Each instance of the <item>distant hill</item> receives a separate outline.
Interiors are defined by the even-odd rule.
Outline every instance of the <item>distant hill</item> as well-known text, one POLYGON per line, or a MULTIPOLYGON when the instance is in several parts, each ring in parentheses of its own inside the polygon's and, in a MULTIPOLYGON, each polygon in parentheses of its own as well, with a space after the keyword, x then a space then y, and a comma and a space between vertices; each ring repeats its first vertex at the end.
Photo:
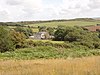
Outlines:
POLYGON ((20 26, 34 24, 38 24, 43 23, 41 24, 45 23, 49 23, 56 22, 54 23, 64 22, 68 22, 75 21, 73 22, 80 21, 79 24, 82 20, 82 22, 93 22, 98 20, 99 19, 89 18, 77 18, 73 19, 66 20, 66 19, 57 20, 53 20, 41 21, 28 21, 14 22, 0 22, 0 25, 13 26, 20 26))
POLYGON ((22 26, 22 24, 21 23, 13 22, 0 22, 0 25, 3 26, 22 26))
POLYGON ((41 23, 54 22, 59 22, 72 21, 95 21, 95 19, 91 18, 77 18, 73 19, 68 19, 70 20, 65 19, 57 20, 53 20, 41 21, 23 21, 17 23, 28 25, 26 24, 32 24, 41 23))
POLYGON ((74 18, 76 19, 71 19, 71 21, 95 21, 95 19, 91 18, 74 18))

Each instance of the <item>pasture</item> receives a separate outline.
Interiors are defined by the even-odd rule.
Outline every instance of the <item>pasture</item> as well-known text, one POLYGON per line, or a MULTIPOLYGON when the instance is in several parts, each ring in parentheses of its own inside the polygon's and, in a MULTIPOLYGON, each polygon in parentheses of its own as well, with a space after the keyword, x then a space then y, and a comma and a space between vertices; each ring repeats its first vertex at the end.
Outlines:
POLYGON ((64 21, 62 22, 49 22, 41 23, 37 23, 26 25, 27 26, 31 26, 35 27, 42 26, 52 27, 56 27, 61 25, 62 26, 86 26, 90 25, 88 26, 93 25, 100 24, 100 21, 64 21))

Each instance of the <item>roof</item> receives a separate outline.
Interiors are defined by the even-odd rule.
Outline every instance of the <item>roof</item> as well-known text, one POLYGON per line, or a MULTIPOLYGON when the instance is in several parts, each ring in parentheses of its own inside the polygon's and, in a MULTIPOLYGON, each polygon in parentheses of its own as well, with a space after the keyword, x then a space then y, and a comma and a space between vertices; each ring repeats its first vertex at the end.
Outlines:
POLYGON ((100 30, 100 26, 86 26, 88 27, 83 27, 86 29, 90 31, 95 31, 100 30))

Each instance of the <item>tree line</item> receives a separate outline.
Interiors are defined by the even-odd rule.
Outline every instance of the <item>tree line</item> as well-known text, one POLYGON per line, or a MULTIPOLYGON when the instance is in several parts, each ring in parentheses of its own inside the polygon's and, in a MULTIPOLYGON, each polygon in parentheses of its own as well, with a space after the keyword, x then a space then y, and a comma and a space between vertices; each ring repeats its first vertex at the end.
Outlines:
POLYGON ((52 46, 63 47, 67 48, 65 47, 71 47, 73 46, 80 47, 78 46, 85 47, 92 49, 100 49, 100 31, 96 32, 91 32, 87 30, 85 30, 81 27, 72 27, 58 26, 56 30, 52 28, 42 27, 39 28, 40 31, 48 31, 50 35, 52 35, 55 37, 51 40, 56 41, 64 41, 65 43, 63 45, 59 44, 53 44, 49 42, 45 43, 47 44, 43 43, 39 43, 41 42, 36 43, 31 41, 26 41, 26 38, 27 40, 29 36, 33 35, 33 30, 29 27, 25 28, 21 27, 17 27, 14 29, 9 28, 6 26, 0 26, 0 52, 11 51, 15 50, 17 48, 21 48, 30 47, 31 45, 38 46, 47 45, 52 46))

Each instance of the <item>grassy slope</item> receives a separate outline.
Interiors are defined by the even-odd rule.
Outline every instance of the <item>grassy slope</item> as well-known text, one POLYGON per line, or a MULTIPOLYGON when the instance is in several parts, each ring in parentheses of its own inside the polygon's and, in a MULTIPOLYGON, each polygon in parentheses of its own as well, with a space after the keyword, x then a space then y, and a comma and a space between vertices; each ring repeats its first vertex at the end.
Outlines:
POLYGON ((63 22, 47 22, 43 23, 31 24, 28 26, 35 26, 33 27, 42 26, 55 27, 57 27, 59 25, 72 26, 82 26, 93 25, 100 24, 100 21, 65 21, 63 22))
POLYGON ((12 60, 2 61, 1 59, 0 64, 0 75, 100 75, 100 57, 89 57, 87 58, 69 59, 66 60, 62 59, 58 59, 54 60, 56 59, 52 60, 54 59, 50 60, 52 59, 46 60, 12 60))

